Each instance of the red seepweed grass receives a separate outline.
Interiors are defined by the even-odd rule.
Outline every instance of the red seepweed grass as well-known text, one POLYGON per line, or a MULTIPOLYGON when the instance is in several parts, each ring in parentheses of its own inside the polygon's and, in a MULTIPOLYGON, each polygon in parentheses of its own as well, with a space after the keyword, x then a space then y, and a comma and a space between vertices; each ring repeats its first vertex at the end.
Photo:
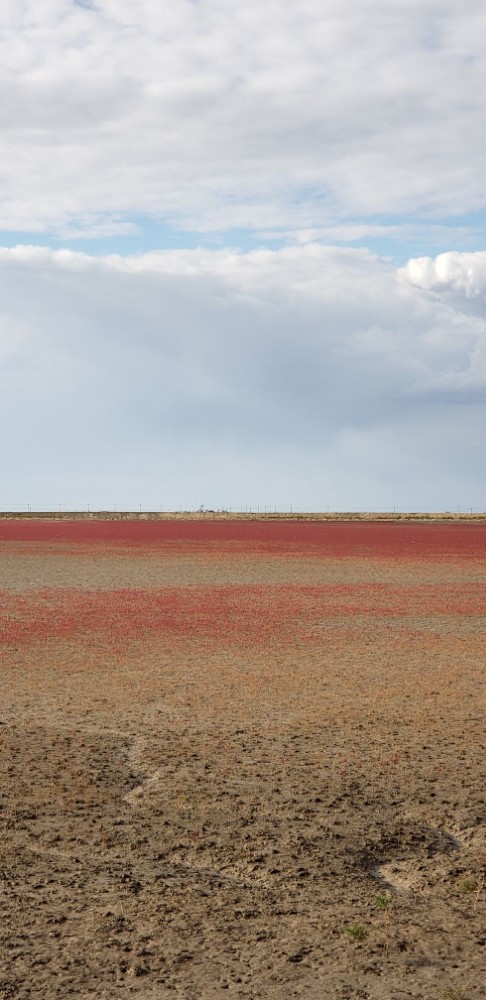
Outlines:
POLYGON ((486 553, 486 523, 352 522, 279 521, 173 520, 149 521, 69 520, 64 518, 60 520, 0 520, 0 543, 37 543, 79 547, 108 547, 136 548, 147 547, 156 551, 166 548, 196 552, 200 550, 246 550, 278 554, 304 553, 307 555, 385 558, 400 557, 484 557, 486 553))

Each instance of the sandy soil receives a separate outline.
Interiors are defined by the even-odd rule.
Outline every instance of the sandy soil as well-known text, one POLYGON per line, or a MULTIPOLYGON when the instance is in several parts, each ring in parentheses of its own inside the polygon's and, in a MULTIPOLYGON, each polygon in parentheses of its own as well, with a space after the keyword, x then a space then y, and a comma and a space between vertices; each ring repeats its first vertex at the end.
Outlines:
POLYGON ((486 526, 470 526, 476 546, 462 546, 460 534, 449 546, 422 551, 420 532, 398 556, 350 541, 347 551, 334 552, 331 544, 299 549, 294 533, 278 547, 228 543, 222 551, 207 537, 127 550, 122 543, 8 539, 0 541, 1 646, 0 759, 0 998, 87 998, 156 1000, 170 998, 332 998, 338 1000, 474 1000, 486 997, 485 679, 486 583, 486 526))

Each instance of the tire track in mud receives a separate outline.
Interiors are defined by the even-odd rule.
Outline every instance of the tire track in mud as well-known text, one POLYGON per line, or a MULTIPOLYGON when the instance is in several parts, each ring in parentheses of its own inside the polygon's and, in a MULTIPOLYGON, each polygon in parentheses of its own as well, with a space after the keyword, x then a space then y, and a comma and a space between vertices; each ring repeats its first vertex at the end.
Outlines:
MULTIPOLYGON (((122 798, 132 809, 136 809, 142 805, 144 797, 151 787, 156 786, 162 776, 163 768, 158 768, 150 774, 142 767, 142 756, 148 741, 143 737, 135 737, 127 756, 128 765, 143 779, 122 798)), ((220 870, 187 865, 177 862, 169 864, 165 877, 169 879, 186 876, 226 882, 231 885, 252 890, 262 889, 261 885, 247 880, 243 880, 227 874, 220 870)))
MULTIPOLYGON (((440 875, 440 868, 444 860, 444 853, 442 852, 431 857, 399 858, 388 860, 381 864, 375 866, 370 873, 372 878, 376 880, 385 889, 398 894, 417 891, 430 893, 433 889, 433 884, 440 875)), ((444 830, 438 830, 431 828, 431 832, 443 839, 450 850, 462 858, 473 850, 476 861, 478 848, 481 853, 485 850, 486 842, 486 836, 485 831, 472 828, 459 829, 454 833, 444 830)), ((483 881, 479 880, 479 892, 483 881)))
POLYGON ((148 774, 146 769, 143 765, 142 758, 143 752, 147 746, 147 740, 143 737, 139 736, 134 738, 132 745, 127 754, 127 762, 129 766, 141 780, 122 798, 126 803, 133 808, 140 805, 147 791, 158 782, 162 772, 161 768, 156 769, 152 774, 148 774))

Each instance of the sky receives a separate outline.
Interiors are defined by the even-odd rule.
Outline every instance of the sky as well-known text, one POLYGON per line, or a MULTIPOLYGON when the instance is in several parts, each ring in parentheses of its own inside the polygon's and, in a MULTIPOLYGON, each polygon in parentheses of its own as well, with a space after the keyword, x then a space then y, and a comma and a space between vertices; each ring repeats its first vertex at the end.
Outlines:
POLYGON ((138 509, 421 510, 486 509, 486 59, 486 6, 475 0, 203 0, 1 0, 0 22, 0 509, 138 509))

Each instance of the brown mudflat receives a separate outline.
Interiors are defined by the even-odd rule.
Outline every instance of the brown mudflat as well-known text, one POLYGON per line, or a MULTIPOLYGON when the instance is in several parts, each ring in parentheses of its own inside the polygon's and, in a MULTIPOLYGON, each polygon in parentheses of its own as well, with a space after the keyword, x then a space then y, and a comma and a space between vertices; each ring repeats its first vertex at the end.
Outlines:
POLYGON ((486 997, 485 770, 486 526, 392 525, 372 527, 322 525, 304 537, 295 524, 223 534, 207 525, 170 535, 161 523, 160 534, 137 539, 107 534, 20 536, 3 523, 0 545, 1 646, 0 759, 0 999, 129 998, 294 998, 352 1000, 475 1000, 486 997))

